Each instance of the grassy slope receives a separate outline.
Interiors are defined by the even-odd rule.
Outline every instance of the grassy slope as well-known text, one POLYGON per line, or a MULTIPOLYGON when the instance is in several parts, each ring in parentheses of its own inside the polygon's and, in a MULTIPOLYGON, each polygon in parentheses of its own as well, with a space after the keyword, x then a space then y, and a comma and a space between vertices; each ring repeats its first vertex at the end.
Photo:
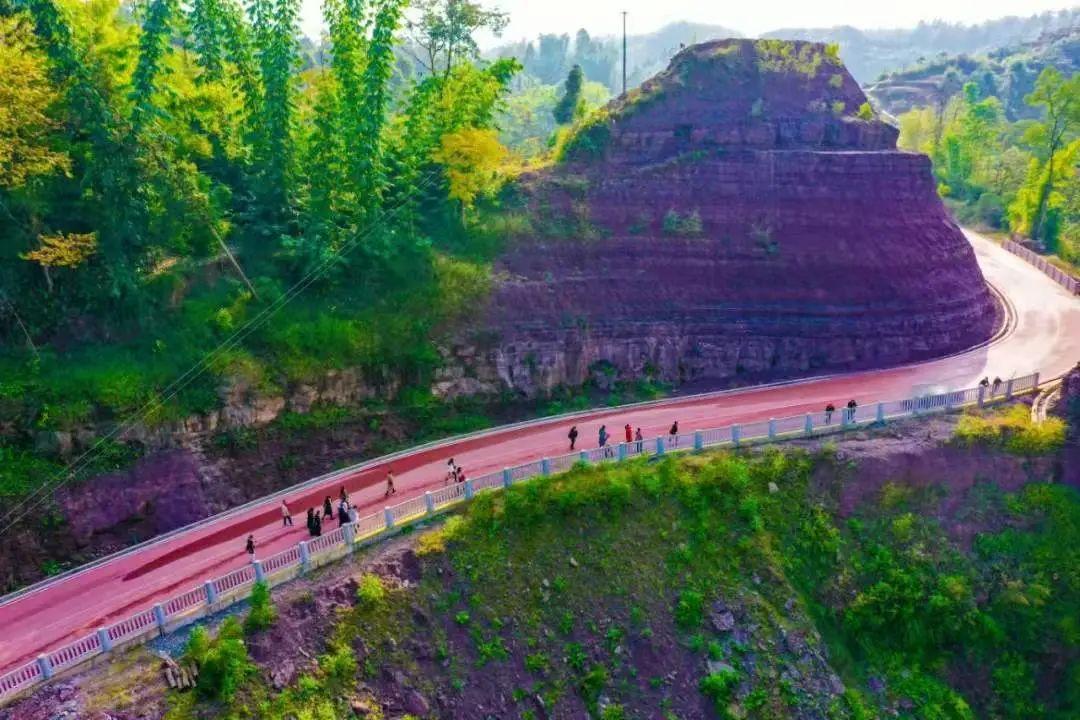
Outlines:
POLYGON ((989 529, 964 552, 920 512, 942 497, 894 488, 846 522, 836 519, 829 489, 812 488, 811 477, 840 477, 835 457, 770 453, 750 459, 715 454, 605 468, 581 468, 554 479, 521 485, 504 494, 481 496, 460 516, 418 541, 421 559, 413 587, 404 588, 367 576, 361 580, 357 604, 341 614, 317 670, 277 695, 253 675, 226 704, 180 696, 171 717, 334 718, 368 706, 380 718, 379 700, 388 701, 399 718, 403 687, 430 699, 430 716, 535 718, 591 715, 611 720, 627 717, 791 717, 872 718, 888 712, 916 718, 1066 718, 1077 702, 1080 589, 1080 497, 1061 486, 1033 485, 1017 496, 1005 496, 988 483, 966 499, 962 511, 989 529), (730 611, 733 629, 724 631, 723 613, 730 611), (833 669, 842 676, 845 690, 831 679, 833 669))

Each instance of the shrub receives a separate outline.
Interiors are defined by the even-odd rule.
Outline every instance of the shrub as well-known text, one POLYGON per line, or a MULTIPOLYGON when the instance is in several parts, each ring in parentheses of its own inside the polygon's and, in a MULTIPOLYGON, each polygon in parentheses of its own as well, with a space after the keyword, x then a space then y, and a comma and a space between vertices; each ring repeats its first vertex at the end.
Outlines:
POLYGON ((356 592, 357 602, 358 606, 367 610, 375 609, 383 604, 386 598, 386 589, 381 580, 378 576, 370 573, 366 573, 360 578, 356 592))
POLYGON ((834 101, 831 106, 831 110, 834 115, 839 117, 843 115, 846 109, 846 104, 842 101, 834 101))
POLYGON ((601 694, 609 679, 609 675, 606 669, 601 665, 595 665, 585 675, 579 683, 578 688, 580 694, 586 703, 590 710, 594 709, 601 694))
POLYGON ((857 114, 858 118, 865 121, 871 121, 874 117, 874 113, 872 107, 868 102, 864 102, 859 108, 857 114))
POLYGON ((204 627, 197 627, 190 636, 185 653, 186 657, 196 663, 199 668, 199 681, 196 687, 198 694, 205 699, 226 702, 230 701, 243 682, 258 672, 248 656, 243 640, 243 629, 233 616, 224 621, 216 637, 211 639, 204 627))
POLYGON ((690 590, 685 590, 681 592, 674 611, 676 625, 683 630, 693 630, 701 625, 703 617, 704 596, 699 592, 690 590))
POLYGON ((276 609, 271 599, 268 585, 264 582, 257 582, 253 587, 250 602, 250 610, 244 621, 243 629, 245 633, 252 634, 267 629, 272 626, 276 619, 276 609))
POLYGON ((687 214, 682 215, 672 208, 664 215, 662 226, 664 234, 673 236, 686 237, 699 237, 703 231, 703 224, 698 211, 694 210, 687 214))
POLYGON ((718 712, 727 717, 726 707, 739 680, 739 674, 734 669, 725 669, 719 672, 712 673, 702 679, 699 684, 699 691, 713 701, 718 712))
POLYGON ((953 440, 963 445, 983 445, 1000 447, 1010 453, 1023 456, 1034 456, 1054 452, 1064 445, 1067 426, 1062 419, 1050 417, 1040 423, 1032 423, 1029 407, 1023 405, 1016 405, 989 415, 967 414, 961 417, 953 436, 953 440))

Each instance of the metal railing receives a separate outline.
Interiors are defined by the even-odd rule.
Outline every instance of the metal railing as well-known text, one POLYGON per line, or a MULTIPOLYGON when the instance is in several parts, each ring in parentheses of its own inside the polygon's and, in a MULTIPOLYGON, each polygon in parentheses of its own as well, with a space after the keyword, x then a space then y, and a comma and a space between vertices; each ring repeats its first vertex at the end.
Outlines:
POLYGON ((1050 262, 1046 258, 1011 240, 1005 240, 1002 247, 1009 252, 1020 257, 1034 266, 1073 294, 1080 294, 1080 280, 1050 262))
POLYGON ((578 463, 617 461, 643 456, 660 456, 669 453, 791 439, 879 424, 889 420, 999 402, 1039 388, 1039 372, 986 386, 860 406, 853 411, 843 407, 831 412, 824 411, 671 435, 583 450, 552 458, 544 458, 430 491, 366 516, 265 559, 244 566, 86 636, 0 675, 0 704, 58 673, 117 647, 171 631, 248 597, 251 587, 260 580, 275 585, 352 550, 356 544, 372 542, 404 524, 430 516, 471 499, 478 492, 508 487, 522 480, 564 472, 578 463))

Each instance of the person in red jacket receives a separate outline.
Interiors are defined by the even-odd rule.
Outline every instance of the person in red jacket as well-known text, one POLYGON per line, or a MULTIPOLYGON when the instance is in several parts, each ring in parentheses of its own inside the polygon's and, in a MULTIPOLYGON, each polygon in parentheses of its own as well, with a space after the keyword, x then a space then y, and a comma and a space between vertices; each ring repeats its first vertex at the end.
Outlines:
POLYGON ((626 424, 624 427, 625 437, 625 442, 630 444, 633 440, 633 433, 632 428, 630 424, 626 424))

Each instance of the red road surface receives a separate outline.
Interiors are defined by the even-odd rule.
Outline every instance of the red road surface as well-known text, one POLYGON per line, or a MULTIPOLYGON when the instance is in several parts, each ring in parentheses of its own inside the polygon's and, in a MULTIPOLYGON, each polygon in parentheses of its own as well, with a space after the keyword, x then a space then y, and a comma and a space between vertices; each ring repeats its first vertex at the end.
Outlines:
MULTIPOLYGON (((841 406, 853 397, 864 406, 876 401, 905 398, 930 386, 943 389, 971 387, 983 376, 1007 378, 1040 371, 1044 380, 1061 375, 1080 360, 1080 301, 1028 264, 981 237, 970 236, 986 278, 1007 297, 1015 312, 1015 329, 993 344, 952 357, 899 368, 862 372, 697 397, 676 398, 656 406, 586 412, 573 419, 581 434, 578 447, 595 448, 598 427, 605 422, 616 441, 625 422, 640 428, 649 438, 665 433, 676 418, 682 432, 818 411, 828 402, 841 406)), ((266 557, 305 539, 304 512, 328 495, 336 498, 341 481, 288 497, 297 526, 282 529, 278 501, 269 499, 233 517, 224 517, 134 551, 0 605, 0 672, 195 586, 246 563, 244 539, 253 532, 258 544, 257 557, 266 557)), ((494 430, 482 436, 416 452, 393 463, 398 491, 394 503, 442 486, 446 460, 452 456, 474 477, 509 466, 567 452, 566 419, 524 428, 494 430)), ((348 476, 344 483, 362 515, 383 508, 383 466, 348 476)))

